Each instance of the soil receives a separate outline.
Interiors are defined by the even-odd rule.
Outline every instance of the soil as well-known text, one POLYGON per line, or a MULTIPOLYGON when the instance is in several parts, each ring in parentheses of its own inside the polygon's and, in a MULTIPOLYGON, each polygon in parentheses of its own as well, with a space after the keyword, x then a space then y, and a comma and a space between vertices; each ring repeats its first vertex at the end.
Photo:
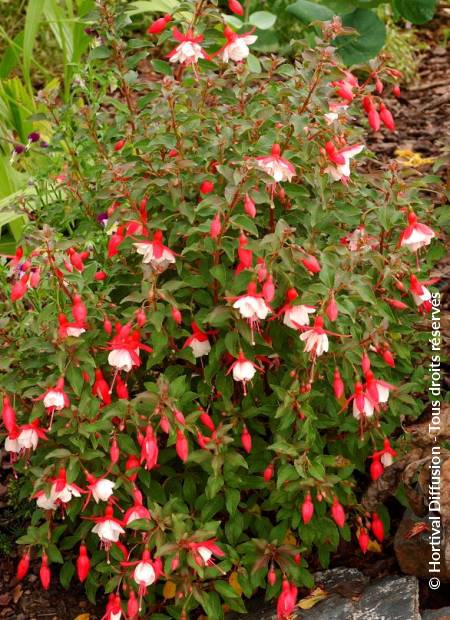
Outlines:
MULTIPOLYGON (((428 46, 421 59, 417 79, 411 86, 403 87, 400 98, 385 101, 396 119, 396 131, 390 134, 380 133, 370 136, 369 147, 384 160, 394 157, 397 149, 408 150, 427 158, 446 155, 449 162, 443 181, 450 187, 450 158, 449 154, 450 118, 450 46, 443 47, 446 24, 444 15, 421 28, 419 36, 428 46)), ((82 587, 72 586, 68 592, 58 586, 56 575, 48 592, 43 591, 39 582, 39 565, 33 565, 29 575, 21 584, 15 578, 17 558, 14 552, 0 558, 0 620, 76 620, 79 615, 81 620, 100 620, 104 613, 104 600, 96 607, 87 602, 82 587)), ((373 578, 399 572, 392 548, 392 542, 388 541, 382 555, 370 553, 364 561, 351 545, 343 545, 333 561, 333 566, 355 567, 373 578)), ((427 586, 423 583, 421 604, 431 608, 440 607, 449 600, 449 589, 445 586, 432 597, 427 586)), ((441 291, 448 292, 450 272, 450 256, 439 262, 436 272, 442 279, 441 291)), ((448 317, 450 302, 448 298, 443 307, 448 317)), ((419 168, 421 173, 431 169, 432 163, 419 168)), ((394 516, 399 520, 398 506, 392 506, 394 516)), ((0 491, 0 509, 6 507, 4 502, 0 491)), ((0 476, 0 485, 4 489, 1 480, 5 481, 5 476, 0 476)))

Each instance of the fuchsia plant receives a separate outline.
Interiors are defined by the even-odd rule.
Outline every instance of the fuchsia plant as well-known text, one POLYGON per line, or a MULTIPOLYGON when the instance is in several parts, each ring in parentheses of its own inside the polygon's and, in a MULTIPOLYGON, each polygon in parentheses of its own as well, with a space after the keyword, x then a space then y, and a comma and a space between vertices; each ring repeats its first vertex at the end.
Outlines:
MULTIPOLYGON (((225 608, 245 612, 244 600, 261 588, 278 600, 278 619, 287 619, 296 605, 298 588, 313 585, 308 563, 327 565, 341 538, 357 541, 363 553, 369 553, 371 536, 381 542, 390 519, 383 505, 371 516, 360 505, 362 479, 377 479, 407 445, 400 432, 400 416, 418 416, 426 369, 421 344, 428 337, 412 328, 432 309, 436 296, 428 272, 440 250, 425 178, 409 178, 396 164, 368 163, 365 133, 395 128, 381 95, 395 84, 398 74, 381 59, 351 72, 338 64, 332 41, 342 33, 337 20, 324 26, 323 39, 291 65, 281 58, 252 56, 255 33, 235 33, 210 1, 200 0, 153 21, 144 40, 123 39, 129 19, 99 1, 93 21, 97 35, 86 70, 74 90, 73 105, 54 111, 53 139, 26 205, 31 220, 22 246, 2 264, 1 326, 4 445, 23 481, 23 493, 36 507, 28 532, 17 541, 24 548, 16 576, 23 580, 32 557, 41 557, 40 577, 44 589, 58 573, 65 588, 77 575, 92 600, 100 587, 109 597, 104 618, 188 618, 199 605, 211 620, 223 618, 225 608)), ((241 3, 229 0, 230 11, 241 15, 241 3)))

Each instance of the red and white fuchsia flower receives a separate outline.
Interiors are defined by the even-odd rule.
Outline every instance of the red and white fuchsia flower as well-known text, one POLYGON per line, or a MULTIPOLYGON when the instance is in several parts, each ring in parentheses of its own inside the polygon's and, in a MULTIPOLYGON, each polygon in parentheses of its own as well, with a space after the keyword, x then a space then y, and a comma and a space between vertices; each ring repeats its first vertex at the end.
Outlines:
POLYGON ((415 303, 421 311, 428 312, 431 310, 431 292, 411 273, 410 280, 410 291, 415 303))
POLYGON ((215 544, 215 539, 197 543, 189 543, 189 549, 193 555, 195 562, 200 566, 215 566, 213 555, 219 558, 225 557, 225 553, 215 544))
POLYGON ((181 33, 176 27, 172 30, 174 39, 179 42, 179 45, 167 55, 171 63, 179 62, 181 64, 189 65, 197 62, 200 58, 209 59, 208 55, 199 44, 203 42, 203 35, 195 35, 193 31, 189 29, 186 34, 181 33))
POLYGON ((294 329, 298 329, 298 325, 303 326, 310 324, 309 315, 315 312, 315 308, 312 306, 301 304, 295 305, 291 302, 298 298, 298 293, 293 287, 286 292, 286 304, 277 312, 277 316, 283 315, 283 323, 289 327, 294 329))
POLYGON ((258 38, 250 32, 239 35, 226 25, 224 29, 224 34, 227 40, 226 45, 221 48, 218 53, 221 55, 223 61, 227 63, 231 60, 239 62, 247 58, 249 54, 249 45, 253 44, 258 38))
POLYGON ((151 353, 152 348, 141 343, 139 330, 132 331, 131 324, 127 323, 125 326, 116 325, 116 333, 108 345, 110 352, 108 356, 108 363, 119 371, 130 372, 134 366, 139 367, 141 363, 139 355, 141 349, 151 353))
POLYGON ((283 579, 282 585, 282 589, 277 602, 277 620, 289 620, 296 607, 298 590, 295 584, 291 584, 287 579, 283 579))
POLYGON ((68 504, 74 496, 76 498, 81 497, 83 490, 79 486, 73 483, 67 483, 67 477, 66 470, 61 467, 57 478, 53 479, 53 483, 51 489, 51 497, 63 505, 68 504))
POLYGON ((281 148, 279 144, 273 144, 270 156, 261 156, 256 158, 256 166, 273 178, 276 183, 283 181, 291 181, 296 174, 294 166, 286 159, 281 156, 281 148))
POLYGON ((364 144, 358 144, 342 148, 337 150, 334 144, 330 141, 325 144, 325 148, 328 158, 332 165, 330 165, 326 168, 326 172, 328 172, 335 181, 342 181, 343 183, 347 183, 350 177, 350 165, 351 159, 360 153, 364 148, 364 144))
POLYGON ((195 358, 201 357, 208 354, 211 349, 211 345, 208 338, 208 333, 203 332, 194 321, 191 325, 192 331, 192 335, 188 337, 183 346, 183 348, 190 347, 195 358))
MULTIPOLYGON (((324 322, 322 317, 317 317, 312 328, 307 330, 300 334, 300 338, 305 344, 304 351, 309 353, 311 358, 317 357, 328 351, 329 346, 329 342, 327 334, 328 332, 323 327, 324 322)), ((299 328, 303 327, 299 324, 294 323, 295 327, 299 328)))
POLYGON ((107 506, 105 512, 104 516, 90 517, 88 518, 95 521, 96 525, 92 528, 92 532, 98 535, 100 539, 103 548, 107 550, 111 547, 112 544, 118 541, 121 534, 126 533, 122 526, 122 522, 114 517, 113 506, 107 506))
POLYGON ((244 394, 246 394, 246 383, 252 380, 257 370, 263 370, 253 362, 252 362, 246 358, 242 351, 241 351, 236 361, 232 363, 227 373, 228 375, 231 371, 234 380, 239 381, 243 383, 244 394))
POLYGON ((89 483, 88 488, 89 493, 91 494, 97 504, 101 501, 106 502, 112 496, 115 485, 115 482, 103 477, 97 479, 93 476, 91 474, 87 474, 87 479, 89 483))
POLYGON ((419 222, 416 215, 411 212, 408 216, 408 227, 403 232, 400 239, 400 245, 409 249, 410 251, 415 252, 419 249, 430 244, 431 240, 436 236, 433 230, 427 226, 419 222))
POLYGON ((263 297, 263 293, 257 293, 257 284, 251 281, 248 285, 246 293, 234 299, 233 308, 238 309, 242 317, 248 320, 251 330, 253 340, 253 333, 255 329, 259 332, 259 322, 265 319, 271 311, 270 307, 266 303, 263 297))
POLYGON ((154 271, 161 273, 167 269, 170 265, 176 263, 175 254, 166 246, 162 243, 163 239, 163 234, 161 230, 158 230, 154 233, 152 241, 144 242, 138 242, 133 244, 138 254, 143 255, 142 262, 151 266, 154 271))
POLYGON ((78 338, 82 334, 86 332, 86 327, 83 323, 73 322, 69 322, 65 314, 60 313, 58 317, 59 326, 58 333, 61 338, 72 337, 78 338))

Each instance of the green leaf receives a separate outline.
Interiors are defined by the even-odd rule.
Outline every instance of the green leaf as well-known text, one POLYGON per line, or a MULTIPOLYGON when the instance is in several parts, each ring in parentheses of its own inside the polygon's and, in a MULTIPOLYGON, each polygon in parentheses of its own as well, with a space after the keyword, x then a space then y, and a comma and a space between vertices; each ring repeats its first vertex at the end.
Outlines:
POLYGON ((173 70, 171 64, 163 60, 155 59, 153 60, 152 61, 152 65, 154 69, 156 72, 161 73, 165 75, 172 76, 173 74, 173 70))
POLYGON ((258 11, 251 14, 249 18, 249 23, 259 29, 264 30, 270 29, 275 23, 277 19, 277 16, 267 11, 258 11))
POLYGON ((30 70, 33 53, 33 49, 37 33, 44 9, 45 0, 29 0, 27 7, 24 30, 23 45, 23 71, 26 82, 30 84, 30 70))
POLYGON ((215 581, 214 586, 215 590, 220 594, 225 597, 234 598, 239 598, 239 596, 233 588, 227 583, 223 581, 215 581))
POLYGON ((70 561, 66 561, 60 571, 60 582, 64 589, 68 589, 71 581, 75 573, 75 565, 70 561))
POLYGON ((438 0, 392 0, 392 4, 395 11, 396 11, 406 20, 418 25, 423 24, 432 19, 436 10, 438 0))
POLYGON ((347 66, 360 63, 364 63, 376 56, 384 45, 386 38, 386 29, 384 24, 373 11, 366 9, 357 9, 351 13, 343 15, 342 22, 345 27, 353 28, 359 32, 356 36, 344 36, 336 38, 335 43, 338 48, 340 56, 347 66))
POLYGON ((228 511, 230 515, 234 515, 238 506, 240 502, 240 491, 237 489, 227 489, 225 493, 225 504, 228 511))
POLYGON ((295 16, 303 22, 308 24, 314 21, 328 21, 332 19, 334 15, 334 12, 325 6, 306 0, 298 0, 295 4, 288 6, 286 10, 295 16))
POLYGON ((261 64, 257 57, 252 54, 249 54, 247 58, 247 64, 250 72, 258 74, 261 73, 262 69, 261 64))

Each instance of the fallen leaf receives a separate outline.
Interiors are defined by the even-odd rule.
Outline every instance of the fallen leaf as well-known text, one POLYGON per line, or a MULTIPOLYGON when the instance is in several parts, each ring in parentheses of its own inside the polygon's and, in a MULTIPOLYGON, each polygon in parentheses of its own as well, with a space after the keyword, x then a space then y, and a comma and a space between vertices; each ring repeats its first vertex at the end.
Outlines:
POLYGON ((230 575, 228 580, 229 584, 239 597, 240 596, 241 596, 243 592, 238 580, 238 574, 235 570, 230 575))
POLYGON ((17 584, 13 590, 13 598, 14 604, 17 604, 23 593, 23 591, 21 585, 22 584, 17 584))
POLYGON ((406 539, 410 539, 424 532, 429 531, 430 531, 430 528, 428 524, 424 522, 418 522, 409 530, 405 536, 406 539))
POLYGON ((406 167, 411 167, 416 168, 423 165, 434 163, 435 159, 434 157, 423 158, 421 154, 413 151, 409 149, 396 149, 395 154, 397 157, 397 161, 402 165, 406 167))
POLYGON ((79 615, 73 620, 90 620, 90 614, 88 613, 84 613, 79 615))
POLYGON ((379 543, 375 540, 370 540, 368 544, 368 551, 374 552, 377 553, 381 553, 382 551, 382 549, 379 543))
POLYGON ((328 597, 328 593, 326 591, 320 588, 316 588, 306 597, 302 599, 298 602, 297 606, 304 610, 310 609, 318 603, 328 597))
POLYGON ((163 595, 165 599, 170 599, 175 597, 176 591, 177 588, 175 583, 171 581, 166 581, 163 588, 163 595))
POLYGON ((288 530, 286 533, 285 538, 284 536, 283 544, 289 544, 295 546, 297 545, 297 541, 291 530, 288 530))

